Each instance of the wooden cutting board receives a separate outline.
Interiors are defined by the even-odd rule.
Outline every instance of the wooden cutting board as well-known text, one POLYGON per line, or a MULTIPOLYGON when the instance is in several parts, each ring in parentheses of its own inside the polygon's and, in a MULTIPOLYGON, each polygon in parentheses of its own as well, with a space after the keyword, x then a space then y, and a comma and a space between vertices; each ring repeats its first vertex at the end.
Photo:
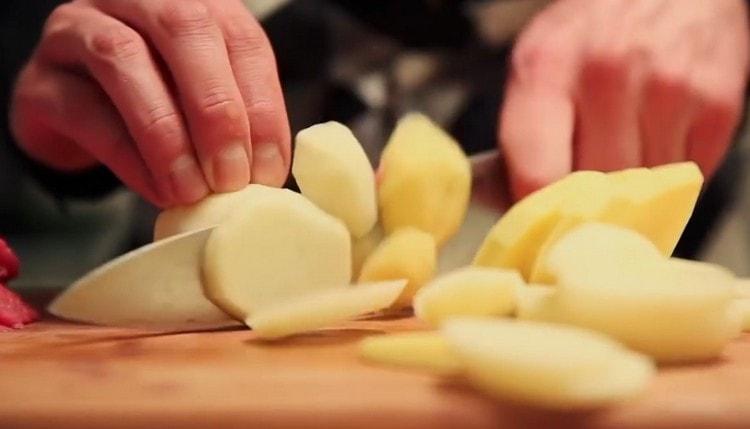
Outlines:
POLYGON ((664 369, 650 388, 640 399, 606 410, 584 413, 552 413, 522 408, 489 399, 458 381, 442 380, 430 376, 370 366, 357 359, 357 341, 368 335, 421 327, 413 318, 352 322, 340 327, 300 336, 278 343, 258 342, 250 331, 237 329, 197 333, 168 333, 131 329, 94 327, 46 320, 19 331, 0 333, 0 428, 189 428, 385 428, 497 428, 501 427, 678 428, 750 428, 750 334, 730 344, 722 358, 712 363, 664 369))

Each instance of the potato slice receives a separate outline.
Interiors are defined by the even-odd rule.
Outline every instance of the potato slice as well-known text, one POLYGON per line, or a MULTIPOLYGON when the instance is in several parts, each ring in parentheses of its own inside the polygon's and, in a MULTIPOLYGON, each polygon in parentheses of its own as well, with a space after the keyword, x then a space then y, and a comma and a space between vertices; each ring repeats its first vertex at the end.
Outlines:
POLYGON ((740 278, 735 281, 735 287, 736 295, 741 298, 745 298, 750 299, 750 279, 744 278, 740 278))
POLYGON ((363 264, 358 282, 369 282, 407 278, 408 283, 402 294, 394 304, 394 307, 407 307, 411 305, 414 294, 427 282, 434 276, 437 260, 437 252, 435 242, 431 235, 415 228, 405 227, 394 232, 384 240, 380 244, 370 255, 363 264))
POLYGON ((744 298, 742 299, 736 299, 732 304, 732 311, 736 312, 739 322, 741 331, 750 332, 750 299, 744 298))
POLYGON ((516 304, 516 292, 517 288, 523 287, 523 281, 517 271, 479 267, 466 267, 443 275, 437 278, 418 291, 414 298, 414 309, 416 316, 434 326, 438 326, 448 318, 456 316, 505 316, 511 314, 516 304))
POLYGON ((636 350, 646 353, 663 362, 691 361, 709 359, 719 354, 727 342, 736 335, 736 325, 728 315, 729 306, 735 294, 733 282, 729 281, 722 271, 714 271, 714 280, 709 279, 710 269, 701 275, 687 274, 679 269, 680 263, 670 263, 651 242, 633 231, 612 225, 588 224, 574 230, 560 240, 549 253, 547 263, 557 279, 557 291, 552 301, 556 307, 551 313, 559 321, 603 332, 621 341, 636 350))
POLYGON ((186 206, 180 206, 161 211, 156 220, 154 230, 154 241, 160 240, 170 236, 218 225, 235 213, 242 210, 245 201, 257 199, 273 193, 277 189, 261 185, 251 184, 241 190, 229 193, 213 194, 194 204, 186 206))
POLYGON ((602 188, 601 184, 605 177, 604 172, 580 171, 571 174, 556 182, 531 194, 511 207, 509 211, 501 217, 485 238, 474 259, 474 265, 492 267, 515 269, 519 271, 524 279, 528 279, 540 248, 560 219, 561 214, 560 210, 563 203, 571 193, 602 188))
POLYGON ((356 280, 359 276, 364 263, 373 251, 377 248, 384 238, 384 234, 382 228, 376 224, 376 226, 364 236, 357 239, 353 239, 352 244, 352 281, 356 280))
POLYGON ((517 304, 515 313, 518 319, 526 320, 552 322, 556 322, 557 320, 553 313, 554 307, 552 302, 554 293, 556 289, 552 287, 537 285, 531 285, 517 289, 517 304))
POLYGON ((654 375, 655 369, 650 359, 626 349, 616 342, 603 335, 577 328, 526 321, 514 321, 469 318, 449 320, 441 331, 463 365, 470 381, 482 390, 495 397, 540 407, 563 409, 596 407, 631 398, 644 390, 654 375))
POLYGON ((272 193, 261 198, 246 201, 240 214, 230 218, 216 228, 206 243, 203 262, 204 284, 205 293, 216 304, 237 319, 243 320, 261 308, 307 293, 349 284, 351 276, 351 245, 349 232, 341 221, 324 212, 300 194, 288 190, 276 189, 272 193))
POLYGON ((412 226, 432 234, 439 247, 455 234, 463 222, 468 206, 471 189, 471 168, 468 159, 454 139, 423 115, 412 113, 401 118, 382 153, 379 167, 380 181, 378 191, 381 220, 385 231, 389 234, 400 228, 412 226))
POLYGON ((391 281, 342 287, 337 287, 313 292, 273 304, 258 310, 245 321, 247 325, 252 327, 258 338, 275 339, 330 326, 366 314, 375 312, 388 307, 394 302, 406 285, 406 280, 391 281))
POLYGON ((462 369, 458 360, 441 334, 437 332, 427 331, 429 332, 410 332, 367 337, 360 344, 360 355, 367 360, 379 364, 417 370, 440 375, 458 375, 462 369))
POLYGON ((362 147, 349 129, 343 124, 332 121, 315 125, 302 130, 296 135, 293 167, 292 172, 302 194, 328 213, 342 220, 355 238, 362 237, 371 230, 377 219, 377 203, 374 171, 362 147))
POLYGON ((115 259, 96 269, 77 281, 56 298, 47 308, 50 313, 64 319, 110 326, 156 326, 182 328, 218 326, 235 324, 230 318, 203 295, 200 269, 201 253, 211 231, 207 230, 187 233, 159 241, 132 251, 115 259))

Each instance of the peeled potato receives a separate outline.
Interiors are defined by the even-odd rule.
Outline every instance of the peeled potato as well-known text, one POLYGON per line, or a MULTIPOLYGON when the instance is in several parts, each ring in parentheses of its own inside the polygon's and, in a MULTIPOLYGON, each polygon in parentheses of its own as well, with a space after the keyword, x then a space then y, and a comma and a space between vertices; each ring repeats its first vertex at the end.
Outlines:
POLYGON ((289 299, 258 310, 245 321, 253 330, 259 338, 274 339, 322 328, 357 317, 361 315, 378 311, 388 307, 392 304, 402 291, 406 284, 406 280, 398 280, 384 282, 332 288, 313 292, 289 299))
POLYGON ((261 198, 245 201, 241 214, 230 218, 214 229, 206 244, 203 261, 204 289, 207 296, 227 313, 240 320, 267 306, 307 293, 349 284, 351 275, 351 261, 350 234, 342 222, 323 211, 301 195, 288 190, 276 189, 272 193, 261 198))
POLYGON ((368 282, 399 279, 407 279, 408 283, 398 300, 394 303, 394 307, 410 307, 414 295, 421 287, 433 277, 437 261, 437 252, 435 242, 431 235, 415 228, 407 227, 398 230, 383 240, 364 262, 358 282, 368 282))
POLYGON ((205 230, 175 236, 137 249, 119 257, 98 268, 77 281, 56 298, 47 308, 50 313, 64 319, 110 326, 128 326, 132 325, 176 327, 184 328, 194 324, 196 327, 230 325, 235 323, 229 317, 204 296, 202 288, 200 266, 202 250, 211 231, 205 230))
POLYGON ((738 333, 736 323, 727 313, 735 293, 732 282, 720 271, 715 271, 712 280, 708 270, 701 275, 687 274, 663 256, 652 243, 633 231, 612 225, 588 224, 573 230, 559 241, 549 252, 547 264, 557 281, 557 289, 553 301, 555 308, 549 313, 558 321, 592 329, 608 334, 636 350, 646 353, 663 362, 691 361, 709 359, 719 354, 725 344, 738 333))
POLYGON ((380 364, 418 370, 441 375, 455 375, 461 373, 461 365, 443 337, 439 332, 409 332, 395 334, 369 337, 360 342, 360 353, 362 357, 369 361, 380 364))
POLYGON ((737 299, 733 302, 732 307, 732 311, 736 312, 739 320, 741 330, 746 332, 750 332, 750 299, 744 298, 742 299, 737 299))
POLYGON ((192 205, 174 207, 161 212, 156 219, 154 230, 154 241, 178 234, 218 225, 232 215, 242 211, 245 201, 258 199, 275 192, 275 188, 255 184, 251 184, 243 189, 235 192, 227 193, 213 194, 192 205))
POLYGON ((371 230, 377 219, 377 203, 374 171, 362 147, 349 129, 340 123, 334 121, 314 125, 299 132, 296 137, 292 173, 303 195, 328 213, 342 220, 355 238, 362 237, 371 230))
POLYGON ((568 199, 570 194, 578 192, 596 193, 605 179, 604 172, 580 171, 571 174, 556 182, 531 194, 514 205, 504 214, 487 235, 474 260, 474 265, 492 267, 515 269, 519 271, 524 279, 528 279, 540 248, 560 219, 561 214, 560 209, 564 201, 568 199))
POLYGON ((376 225, 373 229, 364 236, 357 239, 353 239, 352 244, 352 281, 359 277, 363 264, 369 256, 378 246, 384 238, 384 234, 380 226, 376 225))
POLYGON ((448 320, 442 331, 463 366, 470 381, 480 389, 497 398, 548 408, 563 409, 596 407, 631 398, 645 389, 656 371, 648 358, 628 350, 606 336, 578 328, 524 321, 512 321, 468 318, 448 320))
POLYGON ((744 278, 735 280, 735 290, 738 297, 750 299, 750 279, 744 278))
POLYGON ((524 320, 540 321, 555 322, 557 318, 553 315, 554 307, 552 302, 555 288, 537 285, 530 286, 517 289, 517 304, 515 313, 518 318, 524 320))
POLYGON ((402 227, 415 227, 432 234, 438 246, 442 245, 457 232, 464 219, 468 206, 471 189, 471 168, 468 159, 454 139, 423 115, 412 113, 401 118, 382 153, 379 167, 380 181, 378 191, 381 220, 385 231, 389 234, 402 227))
POLYGON ((435 279, 418 291, 414 298, 414 309, 416 316, 434 326, 438 326, 447 319, 457 316, 503 316, 511 314, 516 304, 516 289, 523 286, 523 282, 520 276, 516 271, 479 267, 466 267, 443 275, 435 279))

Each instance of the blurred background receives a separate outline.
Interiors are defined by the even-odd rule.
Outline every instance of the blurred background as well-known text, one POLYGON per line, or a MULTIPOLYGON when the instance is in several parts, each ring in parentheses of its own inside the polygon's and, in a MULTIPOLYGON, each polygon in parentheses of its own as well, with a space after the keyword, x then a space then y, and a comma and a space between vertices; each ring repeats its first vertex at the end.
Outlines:
MULTIPOLYGON (((397 117, 410 110, 422 110, 454 135, 470 155, 496 147, 496 119, 506 72, 506 61, 514 37, 532 15, 547 4, 548 0, 444 1, 427 0, 362 2, 354 0, 315 1, 245 0, 248 6, 262 22, 275 49, 293 133, 315 123, 334 119, 349 125, 363 144, 374 166, 397 117)), ((91 171, 85 177, 65 178, 23 161, 15 151, 7 125, 7 104, 14 76, 30 53, 46 16, 58 2, 43 0, 4 0, 0 7, 0 77, 3 121, 0 133, 0 235, 6 236, 22 257, 23 269, 16 287, 62 287, 95 266, 127 250, 150 241, 155 210, 134 195, 118 187, 107 171, 91 171), (99 191, 78 196, 74 189, 77 180, 99 184, 99 191)), ((741 275, 750 275, 750 185, 745 173, 748 161, 748 138, 743 125, 723 167, 710 184, 679 247, 678 255, 722 263, 741 275)))

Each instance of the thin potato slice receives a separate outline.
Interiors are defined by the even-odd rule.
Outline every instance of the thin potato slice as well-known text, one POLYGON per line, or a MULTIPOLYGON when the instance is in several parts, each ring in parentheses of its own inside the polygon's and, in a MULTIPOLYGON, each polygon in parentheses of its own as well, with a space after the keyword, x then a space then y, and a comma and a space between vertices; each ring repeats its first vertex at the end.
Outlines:
POLYGON ((191 327, 233 325, 234 321, 204 296, 201 281, 200 263, 202 250, 211 232, 207 229, 171 237, 134 250, 111 261, 93 271, 77 281, 56 298, 47 308, 50 313, 64 319, 110 326, 151 326, 187 328, 191 327))
POLYGON ((462 368, 458 360, 441 334, 437 332, 427 331, 429 332, 410 332, 379 336, 372 336, 365 339, 360 343, 360 355, 367 360, 378 364, 417 370, 440 375, 455 375, 460 373, 462 368))
POLYGON ((355 238, 361 237, 371 230, 377 219, 377 201, 374 171, 362 147, 349 129, 343 124, 332 121, 315 125, 302 130, 296 135, 293 167, 292 172, 303 195, 329 214, 342 220, 355 238))
POLYGON ((362 267, 358 282, 369 282, 407 278, 408 283, 402 294, 394 304, 394 307, 407 307, 411 305, 414 294, 427 282, 434 276, 437 262, 437 251, 434 239, 431 235, 415 228, 407 227, 398 230, 381 242, 365 261, 362 267))
POLYGON ((229 217, 242 211, 246 201, 259 199, 272 194, 278 189, 256 184, 251 184, 241 190, 229 193, 222 193, 209 195, 201 201, 191 205, 174 207, 163 211, 157 217, 154 228, 154 242, 174 235, 219 225, 229 217))
POLYGON ((750 332, 750 299, 746 298, 736 299, 732 304, 732 311, 734 311, 739 321, 741 331, 746 332, 750 332))
POLYGON ((206 295, 225 311, 240 321, 262 308, 307 293, 349 284, 351 275, 351 261, 350 234, 342 222, 323 211, 301 195, 288 190, 276 189, 272 195, 245 202, 241 214, 232 217, 217 227, 206 242, 203 261, 204 287, 206 295))
POLYGON ((518 319, 526 320, 552 322, 556 321, 553 314, 554 308, 552 304, 553 296, 556 288, 538 285, 530 285, 527 287, 522 287, 517 290, 517 305, 515 313, 518 319))
POLYGON ((400 119, 381 155, 379 170, 380 180, 378 190, 378 195, 382 226, 388 234, 404 227, 415 227, 432 234, 439 248, 458 231, 464 219, 468 207, 471 190, 471 167, 468 159, 459 145, 453 138, 422 114, 412 113, 400 119))
POLYGON ((483 391, 498 398, 548 408, 563 409, 596 407, 631 398, 646 388, 654 373, 653 363, 646 357, 627 350, 618 343, 601 334, 577 328, 533 322, 467 318, 448 321, 442 330, 447 340, 463 365, 470 381, 483 391))
POLYGON ((274 304, 257 311, 244 322, 253 329, 258 338, 275 339, 330 326, 366 314, 378 311, 390 306, 403 290, 406 284, 406 280, 392 281, 333 288, 314 292, 274 304))
POLYGON ((479 267, 466 267, 443 275, 435 279, 418 291, 414 299, 414 309, 416 316, 434 326, 438 326, 446 319, 456 316, 503 316, 510 315, 515 308, 516 302, 516 290, 523 286, 523 281, 517 271, 479 267))
POLYGON ((352 281, 355 281, 359 277, 363 265, 372 252, 377 248, 384 238, 384 233, 381 227, 376 224, 371 231, 364 236, 360 238, 352 240, 352 281))

